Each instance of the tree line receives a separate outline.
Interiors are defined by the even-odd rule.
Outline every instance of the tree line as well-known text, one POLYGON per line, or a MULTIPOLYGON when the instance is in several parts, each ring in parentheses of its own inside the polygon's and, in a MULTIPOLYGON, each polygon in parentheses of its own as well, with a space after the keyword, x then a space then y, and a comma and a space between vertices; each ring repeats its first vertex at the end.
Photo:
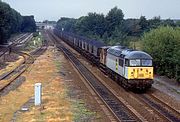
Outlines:
POLYGON ((7 3, 0 1, 0 44, 6 43, 7 42, 7 38, 8 40, 12 34, 23 32, 32 32, 36 31, 36 26, 34 18, 34 16, 23 16, 18 12, 14 9, 10 7, 7 3))
POLYGON ((142 16, 138 19, 124 19, 124 15, 121 9, 114 7, 107 14, 107 15, 95 13, 88 13, 88 15, 81 17, 77 19, 71 18, 67 18, 63 17, 58 20, 56 28, 62 30, 80 35, 94 39, 105 41, 104 42, 109 45, 117 45, 117 44, 129 46, 130 42, 138 41, 141 45, 141 49, 149 53, 154 59, 155 72, 161 75, 165 75, 171 78, 176 78, 179 82, 180 80, 180 35, 180 20, 175 21, 170 19, 162 20, 160 16, 150 19, 146 19, 146 17, 142 16))
POLYGON ((163 20, 162 21, 160 17, 155 17, 151 19, 147 20, 145 16, 142 16, 138 19, 124 19, 124 15, 121 9, 118 9, 117 7, 113 7, 107 14, 107 15, 95 13, 88 13, 88 15, 87 16, 83 16, 77 19, 71 18, 67 18, 63 17, 57 21, 57 26, 58 30, 63 28, 65 32, 66 31, 74 33, 92 38, 97 39, 103 40, 108 44, 112 45, 117 44, 128 45, 130 41, 134 40, 138 37, 142 36, 144 32, 148 32, 149 30, 154 29, 161 25, 163 26, 167 26, 167 25, 175 27, 176 26, 180 26, 180 21, 178 22, 174 22, 173 20, 169 19, 163 20))

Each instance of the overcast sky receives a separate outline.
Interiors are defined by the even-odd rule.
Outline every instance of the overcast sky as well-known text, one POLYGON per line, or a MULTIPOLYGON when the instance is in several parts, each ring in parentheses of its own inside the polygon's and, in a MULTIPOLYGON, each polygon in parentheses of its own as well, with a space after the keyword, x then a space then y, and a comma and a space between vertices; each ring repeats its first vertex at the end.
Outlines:
POLYGON ((37 21, 41 21, 46 19, 51 20, 57 20, 61 17, 72 17, 77 18, 84 15, 87 15, 88 12, 94 12, 107 14, 108 11, 112 8, 116 6, 121 9, 122 9, 124 14, 125 14, 125 18, 138 18, 142 15, 146 16, 147 18, 151 18, 155 16, 160 16, 164 19, 168 18, 175 19, 180 19, 180 0, 3 0, 6 2, 10 4, 12 8, 16 9, 18 11, 23 15, 34 15, 36 20, 37 21))

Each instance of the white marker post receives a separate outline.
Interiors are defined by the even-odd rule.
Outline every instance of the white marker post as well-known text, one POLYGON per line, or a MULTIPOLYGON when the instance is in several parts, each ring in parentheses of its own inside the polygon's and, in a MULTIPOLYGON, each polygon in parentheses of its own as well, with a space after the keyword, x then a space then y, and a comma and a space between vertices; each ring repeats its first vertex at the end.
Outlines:
POLYGON ((42 88, 42 84, 40 83, 36 83, 35 86, 35 106, 41 105, 41 96, 42 88))

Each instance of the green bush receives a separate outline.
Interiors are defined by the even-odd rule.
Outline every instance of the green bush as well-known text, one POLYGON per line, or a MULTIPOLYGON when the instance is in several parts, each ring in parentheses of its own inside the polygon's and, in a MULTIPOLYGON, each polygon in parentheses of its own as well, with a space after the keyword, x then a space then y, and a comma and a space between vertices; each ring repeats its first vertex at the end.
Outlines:
POLYGON ((160 27, 149 32, 144 34, 142 38, 141 37, 142 45, 142 49, 147 52, 152 56, 154 60, 155 72, 161 75, 165 75, 169 77, 170 78, 176 78, 179 82, 180 78, 180 28, 178 27, 175 28, 167 26, 168 27, 160 27))

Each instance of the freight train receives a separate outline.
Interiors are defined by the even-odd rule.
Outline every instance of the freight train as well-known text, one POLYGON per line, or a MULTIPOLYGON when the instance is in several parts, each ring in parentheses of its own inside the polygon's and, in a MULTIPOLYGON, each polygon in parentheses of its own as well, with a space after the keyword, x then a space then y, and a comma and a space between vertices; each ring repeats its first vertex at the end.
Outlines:
POLYGON ((131 49, 128 48, 123 46, 108 46, 103 43, 103 42, 95 40, 88 39, 84 37, 75 35, 75 34, 64 32, 65 31, 54 30, 55 35, 62 39, 64 41, 84 56, 94 64, 95 64, 107 74, 114 80, 119 84, 124 87, 130 89, 136 89, 145 90, 150 89, 153 83, 153 60, 151 56, 145 52, 131 49))

